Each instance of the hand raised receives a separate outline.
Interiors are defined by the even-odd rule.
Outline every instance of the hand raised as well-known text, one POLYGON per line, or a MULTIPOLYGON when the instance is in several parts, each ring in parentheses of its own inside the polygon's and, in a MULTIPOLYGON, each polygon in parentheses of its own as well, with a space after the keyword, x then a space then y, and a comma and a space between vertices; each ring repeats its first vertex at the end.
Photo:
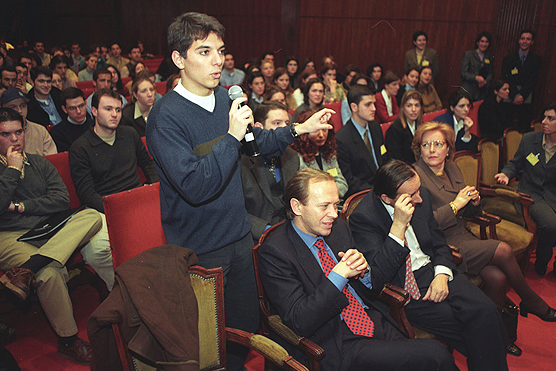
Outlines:
POLYGON ((15 150, 13 145, 8 147, 6 155, 7 162, 8 166, 13 166, 19 169, 22 169, 23 165, 23 155, 19 152, 15 150))
POLYGON ((499 173, 494 176, 494 177, 496 181, 500 184, 504 185, 508 185, 509 181, 509 179, 507 175, 503 173, 499 173))
POLYGON ((313 114, 309 119, 307 119, 304 123, 300 124, 295 127, 298 134, 312 133, 321 130, 328 130, 333 129, 332 125, 328 124, 331 116, 335 111, 325 108, 313 114))

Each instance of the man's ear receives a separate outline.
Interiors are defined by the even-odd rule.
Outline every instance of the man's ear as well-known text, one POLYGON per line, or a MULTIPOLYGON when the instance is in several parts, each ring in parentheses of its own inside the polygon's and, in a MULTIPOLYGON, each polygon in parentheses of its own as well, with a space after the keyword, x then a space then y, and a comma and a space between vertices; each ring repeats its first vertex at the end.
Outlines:
POLYGON ((93 107, 91 107, 91 112, 94 118, 95 117, 96 119, 98 112, 97 108, 93 107))
POLYGON ((183 61, 184 61, 184 57, 176 50, 174 50, 171 55, 171 59, 178 69, 183 70, 185 67, 183 61))
POLYGON ((260 122, 255 122, 253 126, 258 127, 262 129, 264 129, 263 123, 262 125, 260 122))
POLYGON ((383 202, 388 205, 393 206, 394 206, 395 202, 396 201, 390 198, 385 194, 382 194, 380 197, 383 202))
POLYGON ((62 105, 62 108, 65 113, 68 114, 68 112, 65 105, 62 105))
POLYGON ((301 209, 300 211, 301 202, 297 199, 293 198, 291 199, 290 200, 290 205, 293 212, 296 216, 300 216, 301 214, 301 209))
POLYGON ((356 103, 352 102, 350 105, 350 108, 353 113, 356 113, 358 110, 358 105, 356 103))

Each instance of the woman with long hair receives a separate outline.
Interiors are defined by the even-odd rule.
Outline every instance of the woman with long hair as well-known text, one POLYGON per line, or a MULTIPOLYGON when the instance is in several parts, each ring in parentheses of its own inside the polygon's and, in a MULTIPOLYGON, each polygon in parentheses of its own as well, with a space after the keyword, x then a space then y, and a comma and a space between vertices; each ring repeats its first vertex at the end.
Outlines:
POLYGON ((442 103, 432 82, 433 77, 432 70, 430 66, 426 66, 421 68, 420 72, 420 76, 419 83, 416 90, 420 92, 422 97, 423 105, 423 113, 426 113, 440 110, 443 108, 442 103))
POLYGON ((336 79, 337 69, 335 63, 326 63, 323 67, 320 72, 320 76, 324 84, 325 92, 324 99, 324 103, 328 104, 336 102, 341 102, 346 99, 346 94, 340 83, 338 83, 336 79))
POLYGON ((299 106, 304 103, 304 89, 307 81, 313 78, 317 78, 318 76, 315 69, 310 67, 303 70, 299 76, 298 84, 298 88, 292 93, 292 95, 296 102, 296 105, 299 106))
POLYGON ((299 73, 301 70, 300 68, 298 59, 294 56, 289 56, 286 60, 285 66, 289 76, 290 80, 290 85, 294 91, 298 86, 298 79, 299 73))
POLYGON ((155 85, 149 77, 145 74, 139 74, 133 82, 131 90, 132 92, 131 101, 126 105, 122 111, 122 115, 121 124, 133 127, 141 137, 145 136, 145 132, 149 114, 154 104, 156 90, 155 85))
POLYGON ((390 158, 402 160, 409 164, 415 163, 414 154, 411 147, 415 130, 422 124, 422 100, 421 95, 417 90, 407 91, 402 98, 399 117, 394 121, 388 129, 385 136, 385 142, 390 158))
MULTIPOLYGON (((337 160, 337 151, 335 133, 333 129, 327 130, 320 130, 314 133, 300 135, 291 146, 294 150, 298 152, 300 160, 300 169, 307 168, 318 169, 327 172, 333 176, 338 188, 340 198, 343 198, 348 189, 348 185, 340 170, 337 160)), ((298 118, 299 123, 305 122, 311 116, 319 110, 315 109, 309 109, 302 112, 298 118)))
POLYGON ((296 110, 294 115, 293 120, 296 121, 299 115, 304 111, 308 109, 316 109, 317 111, 324 108, 324 84, 319 78, 309 79, 305 87, 304 94, 304 103, 299 106, 296 110))
POLYGON ((284 92, 287 104, 288 110, 294 110, 297 108, 297 104, 292 96, 293 90, 290 83, 290 78, 287 69, 283 67, 278 67, 273 76, 273 84, 277 86, 284 92))
POLYGON ((129 96, 130 94, 129 90, 123 84, 119 70, 114 66, 110 64, 106 64, 105 67, 111 73, 112 85, 112 89, 116 91, 119 94, 125 97, 129 96))

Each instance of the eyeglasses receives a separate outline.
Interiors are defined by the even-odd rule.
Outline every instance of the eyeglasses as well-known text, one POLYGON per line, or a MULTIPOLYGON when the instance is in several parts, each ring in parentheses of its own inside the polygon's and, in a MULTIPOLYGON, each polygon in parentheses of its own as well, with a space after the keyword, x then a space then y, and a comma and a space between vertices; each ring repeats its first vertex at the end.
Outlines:
POLYGON ((432 148, 433 145, 435 149, 443 149, 446 144, 446 142, 444 141, 435 141, 433 142, 425 142, 421 144, 421 148, 424 149, 428 149, 432 148))
POLYGON ((72 112, 77 110, 78 108, 81 112, 86 106, 86 103, 83 103, 77 106, 68 106, 65 108, 69 111, 73 111, 72 112))

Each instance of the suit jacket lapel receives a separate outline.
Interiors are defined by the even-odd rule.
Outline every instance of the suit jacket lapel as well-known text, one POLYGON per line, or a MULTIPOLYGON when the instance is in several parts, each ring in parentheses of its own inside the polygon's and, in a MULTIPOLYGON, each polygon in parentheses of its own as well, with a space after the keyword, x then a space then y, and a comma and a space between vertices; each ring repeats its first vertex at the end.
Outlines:
POLYGON ((268 170, 262 158, 263 157, 250 157, 250 169, 252 172, 263 193, 268 200, 272 202, 272 193, 270 188, 269 181, 272 176, 268 170))
MULTIPOLYGON (((350 131, 351 138, 355 148, 359 154, 365 161, 373 171, 373 173, 376 172, 376 166, 370 152, 364 142, 355 126, 356 124, 350 119, 347 124, 347 126, 351 124, 350 131)), ((373 140, 374 142, 374 137, 373 140)))

